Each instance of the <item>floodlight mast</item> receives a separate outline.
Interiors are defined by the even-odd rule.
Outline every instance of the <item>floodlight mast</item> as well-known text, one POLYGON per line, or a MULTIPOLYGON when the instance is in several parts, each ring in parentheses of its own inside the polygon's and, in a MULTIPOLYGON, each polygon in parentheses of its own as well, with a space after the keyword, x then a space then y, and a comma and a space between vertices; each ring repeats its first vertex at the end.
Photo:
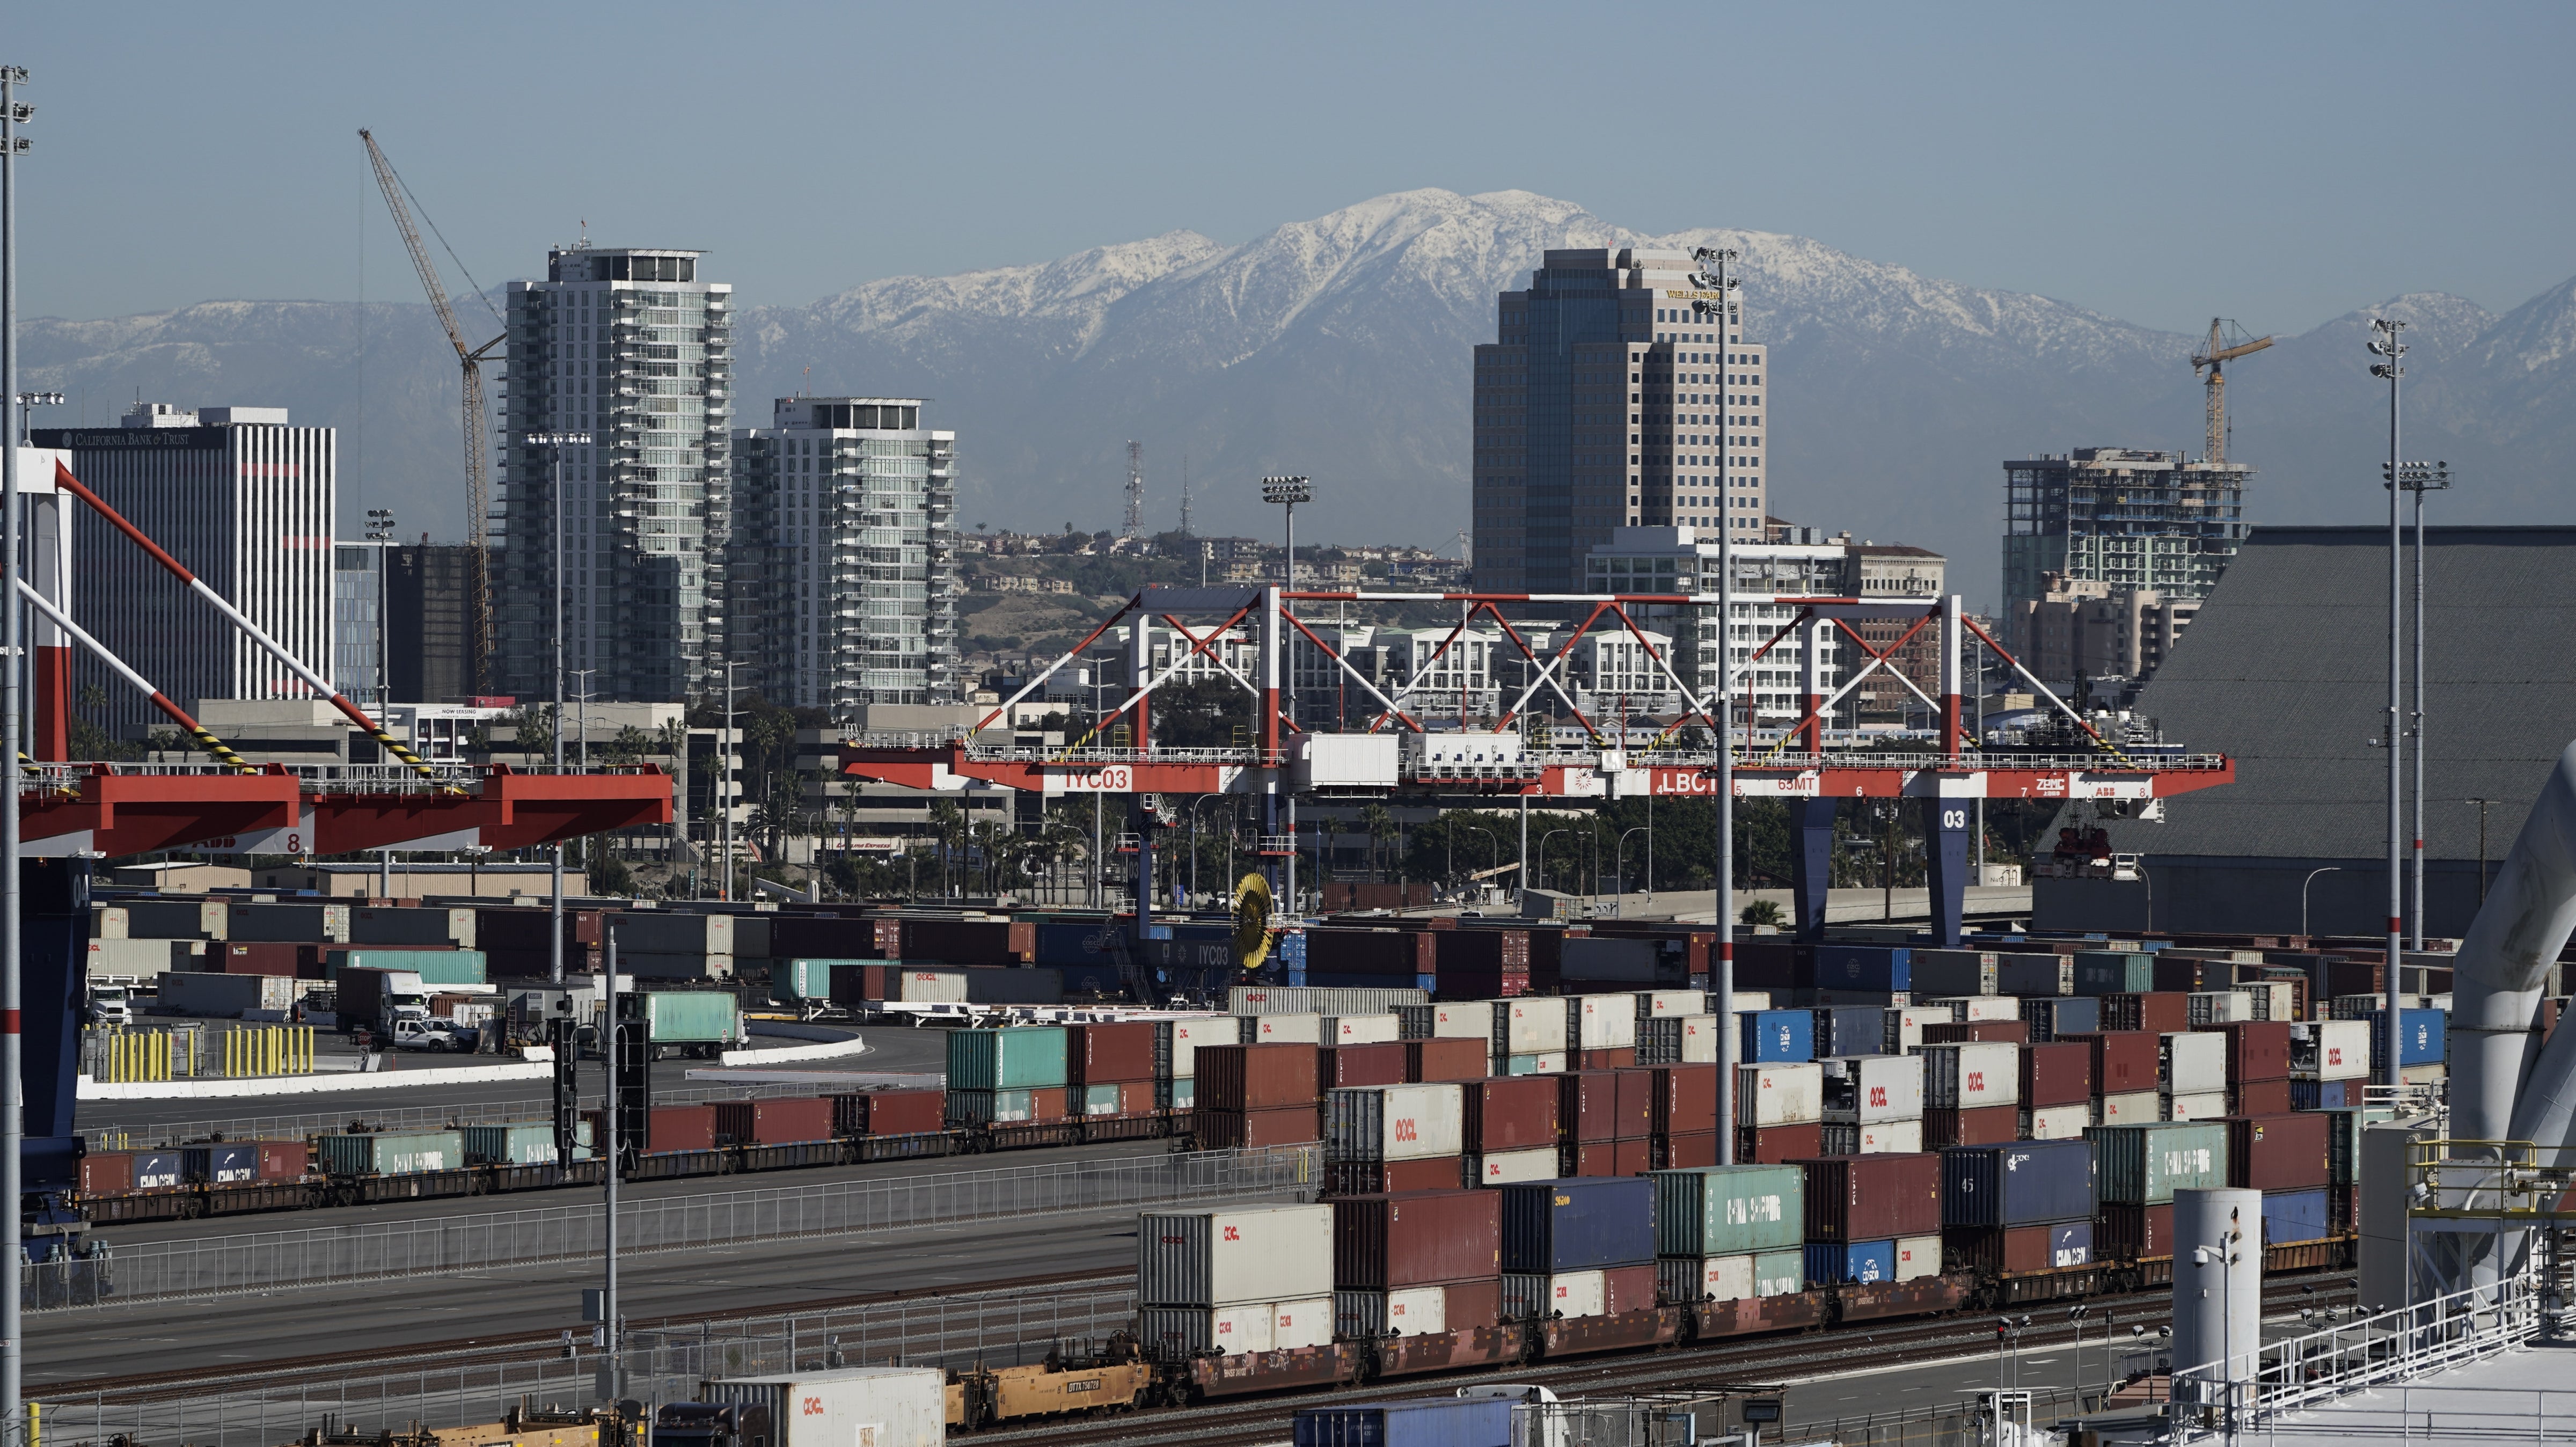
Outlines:
MULTIPOLYGON (((1303 475, 1273 475, 1264 477, 1261 485, 1264 502, 1283 506, 1285 513, 1286 554, 1281 593, 1293 593, 1296 589, 1294 512, 1297 506, 1313 499, 1311 479, 1303 475)), ((1282 887, 1277 896, 1283 908, 1293 916, 1299 908, 1296 878, 1296 812, 1294 791, 1275 785, 1267 798, 1272 817, 1268 822, 1272 834, 1280 833, 1279 825, 1284 822, 1289 845, 1282 861, 1282 887)), ((1293 646, 1281 640, 1288 661, 1284 681, 1288 717, 1292 723, 1297 719, 1295 653, 1293 646)), ((1281 779, 1284 770, 1274 768, 1274 779, 1281 779)))
MULTIPOLYGON (((1730 475, 1732 391, 1718 393, 1729 405, 1718 413, 1717 469, 1722 512, 1719 549, 1719 641, 1715 712, 1718 725, 1716 756, 1717 859, 1715 909, 1717 959, 1712 962, 1713 1009, 1722 1023, 1731 1024, 1733 1013, 1734 867, 1732 640, 1733 543, 1737 525, 1734 493, 1730 475)), ((1716 318, 1721 344, 1732 344, 1740 314, 1735 294, 1741 285, 1727 270, 1740 257, 1736 249, 1701 247, 1694 254, 1702 270, 1693 275, 1695 313, 1716 318)), ((1733 1090, 1722 1083, 1717 1102, 1717 1160, 1724 1165, 1736 1164, 1733 1090)), ((1720 1051, 1723 1060, 1723 1041, 1732 1035, 1722 1028, 1720 1051)))

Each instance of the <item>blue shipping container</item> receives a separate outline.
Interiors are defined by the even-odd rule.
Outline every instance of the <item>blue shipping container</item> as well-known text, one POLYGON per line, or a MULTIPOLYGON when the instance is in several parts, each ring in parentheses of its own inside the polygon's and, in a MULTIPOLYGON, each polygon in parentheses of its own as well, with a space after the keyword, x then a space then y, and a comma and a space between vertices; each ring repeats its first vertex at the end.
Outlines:
POLYGON ((1814 1016, 1812 1010, 1766 1010, 1742 1015, 1739 1019, 1741 1033, 1740 1058, 1744 1063, 1802 1063, 1814 1059, 1814 1016))
POLYGON ((221 1184, 255 1182, 258 1178, 260 1152, 257 1144, 232 1143, 193 1147, 186 1149, 184 1173, 186 1179, 192 1183, 221 1184))
POLYGON ((1106 937, 1112 926, 1108 920, 1091 921, 1042 921, 1035 924, 1034 964, 1041 966, 1069 966, 1101 963, 1108 948, 1106 937))
POLYGON ((1655 1183, 1649 1176, 1621 1178, 1589 1177, 1518 1183, 1503 1186, 1501 1272, 1549 1274, 1652 1263, 1656 1257, 1653 1207, 1655 1183))
POLYGON ((1805 1273, 1809 1284, 1832 1285, 1894 1280, 1895 1242, 1883 1239, 1849 1244, 1811 1241, 1805 1245, 1805 1273))
POLYGON ((2087 1140, 2073 1139, 1947 1148, 1942 1153, 1942 1219, 1945 1226, 2019 1226, 2094 1217, 2097 1204, 2097 1175, 2093 1144, 2087 1140))
POLYGON ((1299 1409, 1293 1421, 1293 1447, 1510 1447, 1512 1400, 1504 1398, 1461 1398, 1453 1396, 1345 1406, 1324 1406, 1299 1409))
POLYGON ((2293 1079, 2290 1083, 2291 1104, 2294 1110, 2342 1109, 2359 1104, 2361 1081, 2314 1081, 2293 1079))
MULTIPOLYGON (((2437 1009, 2403 1009, 2401 1013, 2402 1038, 2400 1067, 2444 1062, 2446 1058, 2447 1013, 2437 1009)), ((2372 1066, 2374 1073, 2384 1070, 2386 1062, 2386 1011, 2372 1011, 2364 1017, 2371 1024, 2372 1066)))
POLYGON ((1821 1048, 1816 1052, 1819 1057, 1873 1055, 1886 1052, 1886 1009, 1882 1007, 1853 1006, 1814 1008, 1814 1040, 1821 1048))
POLYGON ((2262 1196, 2263 1238, 2266 1244, 2283 1244, 2320 1240, 2328 1235, 2329 1208, 2326 1188, 2300 1191, 2267 1192, 2262 1196))
POLYGON ((2021 1017, 2030 1027, 2031 1043, 2050 1043, 2067 1034, 2093 1032, 2099 1028, 2100 999, 2089 996, 2035 997, 2021 1000, 2021 1017))
POLYGON ((2051 1263, 2054 1268, 2092 1265, 2093 1235, 2093 1222, 2087 1220, 2057 1223, 2051 1226, 2051 1263))
POLYGON ((1902 992, 1911 990, 1909 948, 1878 945, 1841 945, 1819 944, 1814 947, 1814 984, 1815 988, 1902 992))
POLYGON ((183 1183, 184 1155, 177 1151, 139 1151, 132 1154, 133 1188, 138 1191, 176 1188, 183 1183))

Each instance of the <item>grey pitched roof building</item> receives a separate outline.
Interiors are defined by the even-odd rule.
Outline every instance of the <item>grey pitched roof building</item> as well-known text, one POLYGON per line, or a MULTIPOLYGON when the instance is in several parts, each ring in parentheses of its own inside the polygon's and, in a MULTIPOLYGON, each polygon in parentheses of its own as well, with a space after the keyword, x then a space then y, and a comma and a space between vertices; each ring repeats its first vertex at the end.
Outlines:
MULTIPOLYGON (((2310 871, 2333 870, 2308 884, 2312 932, 2372 935, 2384 930, 2386 794, 2386 720, 2388 559, 2385 527, 2258 527, 2136 706, 2161 722, 2166 740, 2235 757, 2238 782, 2170 800, 2165 821, 2109 820, 2114 849, 2144 856, 2147 883, 2039 880, 2034 905, 2041 927, 2140 928, 2152 888, 2155 928, 2239 932, 2295 932, 2310 871)), ((2481 798, 2489 876, 2511 846, 2550 767, 2576 734, 2576 526, 2435 528, 2429 531, 2425 643, 2427 934, 2454 937, 2464 932, 2479 900, 2481 798)))

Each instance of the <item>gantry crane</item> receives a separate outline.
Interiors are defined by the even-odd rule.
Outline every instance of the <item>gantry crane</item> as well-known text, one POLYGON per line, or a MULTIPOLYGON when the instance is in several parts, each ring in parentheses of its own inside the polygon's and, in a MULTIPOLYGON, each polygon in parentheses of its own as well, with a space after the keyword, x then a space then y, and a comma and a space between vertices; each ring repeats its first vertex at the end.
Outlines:
POLYGON ((404 198, 405 188, 368 130, 362 128, 359 133, 396 225, 442 327, 459 357, 462 376, 462 424, 467 466, 468 508, 465 536, 469 559, 468 604, 474 649, 477 690, 488 692, 494 630, 488 546, 485 535, 489 502, 488 457, 488 418, 480 368, 481 360, 506 339, 506 332, 477 347, 468 346, 434 263, 427 251, 404 198))
POLYGON ((2206 367, 2205 398, 2206 443, 2203 461, 2215 463, 2226 461, 2227 429, 2223 369, 2224 363, 2272 346, 2272 336, 2248 339, 2234 321, 2213 317, 2205 347, 2191 359, 2196 373, 2206 367))

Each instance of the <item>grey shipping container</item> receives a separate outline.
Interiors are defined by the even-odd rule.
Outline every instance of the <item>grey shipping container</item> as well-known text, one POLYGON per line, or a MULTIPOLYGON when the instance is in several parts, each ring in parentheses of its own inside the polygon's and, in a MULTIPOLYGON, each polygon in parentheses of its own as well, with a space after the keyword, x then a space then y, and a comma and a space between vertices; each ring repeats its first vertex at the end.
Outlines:
POLYGON ((1650 1172, 1655 1189, 1656 1252, 1660 1256, 1718 1256, 1797 1248, 1803 1239, 1805 1172, 1799 1165, 1736 1165, 1650 1172))
POLYGON ((2072 958, 2053 954, 2008 953, 1999 956, 1997 968, 1998 993, 2023 997, 2075 994, 2072 958))
POLYGON ((1998 993, 1998 955, 1991 951, 1917 948, 1911 951, 1909 982, 1911 990, 1939 996, 1990 995, 1998 993))
POLYGON ((2143 951, 2078 951, 2071 957, 2073 968, 2073 994, 2096 995, 2149 993, 2154 990, 2153 956, 2143 951))
POLYGON ((2164 1122, 2090 1127, 2084 1135, 2095 1144, 2102 1201, 2128 1205, 2160 1204, 2172 1201, 2176 1189, 2225 1188, 2229 1179, 2229 1130, 2225 1121, 2199 1122, 2164 1122))
POLYGON ((1399 1007, 1428 1005, 1430 992, 1417 988, 1308 987, 1294 986, 1236 986, 1230 989, 1227 1013, 1239 1016, 1278 1014, 1312 1014, 1336 1016, 1396 1013, 1399 1007))

